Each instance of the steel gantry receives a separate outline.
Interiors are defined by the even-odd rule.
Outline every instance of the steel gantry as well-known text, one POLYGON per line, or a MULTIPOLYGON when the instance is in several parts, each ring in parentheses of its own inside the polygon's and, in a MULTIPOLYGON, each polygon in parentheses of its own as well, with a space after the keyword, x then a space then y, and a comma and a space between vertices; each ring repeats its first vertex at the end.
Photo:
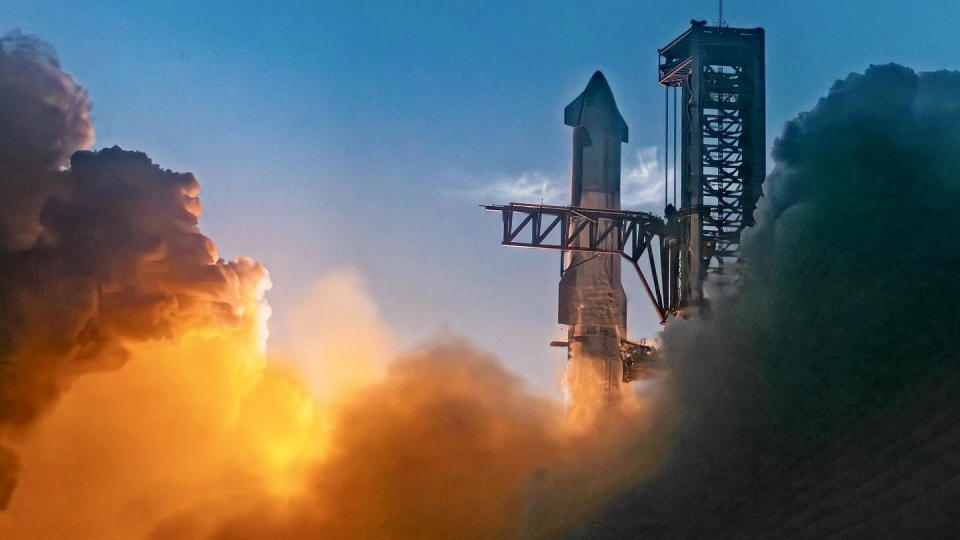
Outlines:
POLYGON ((688 217, 684 221, 686 244, 681 247, 684 267, 688 269, 682 288, 688 304, 701 304, 703 283, 709 274, 737 278, 741 231, 752 224, 752 216, 765 175, 765 155, 764 32, 762 28, 748 29, 706 25, 704 21, 692 21, 691 27, 660 51, 660 84, 668 88, 679 88, 682 94, 681 105, 680 192, 679 211, 688 217))
POLYGON ((764 30, 723 27, 722 14, 717 27, 707 27, 705 21, 691 21, 691 27, 659 51, 659 81, 665 88, 664 216, 620 209, 620 145, 627 142, 627 126, 615 104, 611 90, 601 72, 595 73, 584 92, 564 109, 565 123, 574 128, 570 206, 526 204, 484 205, 487 210, 500 212, 503 220, 502 245, 561 251, 561 275, 558 322, 568 325, 568 340, 551 344, 567 347, 568 359, 592 359, 605 382, 607 397, 615 395, 619 384, 613 374, 618 363, 623 382, 657 375, 652 346, 626 340, 626 300, 620 280, 620 265, 599 257, 621 256, 632 264, 662 324, 671 316, 696 313, 704 305, 703 284, 710 275, 719 283, 740 278, 740 232, 750 225, 765 175, 764 30), (670 154, 670 97, 673 91, 673 155, 670 154), (671 205, 668 165, 673 160, 673 201, 671 205), (678 115, 680 139, 677 143, 678 115))
POLYGON ((502 245, 509 246, 593 253, 597 256, 620 255, 632 264, 661 322, 665 322, 670 314, 676 314, 680 304, 679 275, 678 226, 671 226, 671 222, 650 213, 573 207, 513 203, 505 205, 484 205, 487 210, 501 212, 503 221, 502 245))

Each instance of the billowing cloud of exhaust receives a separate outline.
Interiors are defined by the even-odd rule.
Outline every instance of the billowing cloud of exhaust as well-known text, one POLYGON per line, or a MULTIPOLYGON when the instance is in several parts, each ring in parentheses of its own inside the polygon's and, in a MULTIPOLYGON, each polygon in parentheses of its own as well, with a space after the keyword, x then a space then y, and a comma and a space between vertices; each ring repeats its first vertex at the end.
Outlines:
POLYGON ((93 129, 89 119, 90 107, 86 90, 61 70, 56 53, 51 46, 30 36, 15 31, 0 38, 0 116, 3 120, 3 128, 0 132, 0 174, 2 178, 0 200, 3 210, 0 214, 0 248, 6 250, 31 247, 40 232, 39 214, 46 201, 62 189, 63 179, 54 173, 68 163, 70 157, 76 150, 88 147, 93 141, 93 129))
MULTIPOLYGON (((493 358, 474 352, 463 343, 445 340, 399 359, 380 383, 363 390, 337 412, 328 455, 307 476, 305 494, 291 504, 269 499, 263 505, 202 533, 222 538, 428 538, 454 537, 467 530, 477 537, 494 538, 513 530, 523 504, 525 480, 534 469, 556 464, 562 449, 561 427, 562 411, 554 402, 528 395, 520 381, 495 363, 493 358)), ((199 537, 196 520, 205 525, 206 512, 201 509, 166 522, 158 529, 161 538, 199 537)))
MULTIPOLYGON (((259 315, 255 305, 267 284, 265 269, 248 259, 229 262, 219 259, 214 244, 197 229, 199 186, 193 176, 160 169, 145 154, 112 148, 96 152, 79 151, 93 143, 86 91, 61 70, 52 47, 29 36, 13 32, 0 40, 0 159, 0 440, 16 436, 20 429, 33 423, 79 374, 120 367, 129 356, 129 343, 178 339, 189 329, 208 327, 238 328, 259 315)), ((0 507, 13 487, 15 461, 7 452, 0 463, 0 507)))
POLYGON ((0 442, 6 447, 0 460, 5 511, 0 511, 0 538, 175 538, 456 537, 553 536, 593 511, 618 487, 652 473, 668 446, 671 421, 650 414, 659 396, 655 391, 608 415, 601 426, 571 425, 561 404, 532 393, 493 359, 454 337, 443 337, 397 357, 391 336, 357 275, 345 270, 322 278, 291 317, 290 340, 277 356, 265 354, 267 271, 249 258, 226 262, 197 227, 199 186, 194 176, 161 169, 144 154, 112 148, 90 153, 93 138, 86 92, 59 69, 53 49, 28 35, 5 36, 0 61, 0 158, 0 442))
POLYGON ((193 176, 159 169, 143 154, 114 148, 92 153, 87 93, 60 70, 51 47, 18 33, 4 37, 0 66, 0 119, 9 129, 0 138, 0 437, 19 457, 19 485, 14 492, 15 454, 3 453, 1 495, 14 495, 0 518, 0 536, 15 538, 137 538, 494 537, 623 536, 785 531, 807 533, 890 530, 890 521, 942 532, 951 524, 941 511, 960 491, 956 464, 949 461, 950 433, 959 420, 955 285, 959 232, 955 212, 960 164, 960 74, 917 74, 896 66, 877 67, 838 83, 814 110, 790 123, 774 149, 777 164, 745 250, 750 269, 738 299, 717 300, 707 320, 674 322, 663 335, 663 348, 675 367, 665 384, 592 428, 569 425, 559 404, 537 396, 489 357, 452 338, 439 339, 388 363, 392 341, 356 276, 343 272, 320 281, 315 295, 322 306, 300 310, 287 357, 269 360, 264 352, 267 272, 252 260, 223 261, 197 227, 199 188, 193 176), (616 490, 626 491, 605 514, 591 518, 616 490))
POLYGON ((671 456, 654 479, 629 491, 609 511, 578 531, 582 537, 691 537, 849 534, 853 536, 926 535, 949 536, 960 522, 955 503, 960 493, 960 467, 955 459, 960 389, 957 274, 960 264, 960 72, 915 73, 904 67, 886 64, 837 82, 812 110, 790 121, 774 145, 775 168, 767 180, 755 228, 747 235, 743 251, 749 267, 738 299, 716 301, 709 318, 672 323, 663 334, 664 348, 674 367, 671 385, 685 413, 671 456))
POLYGON ((287 337, 280 345, 271 347, 271 358, 283 357, 301 373, 311 393, 317 400, 328 403, 338 402, 371 382, 381 378, 389 361, 396 353, 395 339, 387 325, 382 321, 376 304, 356 271, 344 269, 327 273, 314 283, 287 315, 287 337))

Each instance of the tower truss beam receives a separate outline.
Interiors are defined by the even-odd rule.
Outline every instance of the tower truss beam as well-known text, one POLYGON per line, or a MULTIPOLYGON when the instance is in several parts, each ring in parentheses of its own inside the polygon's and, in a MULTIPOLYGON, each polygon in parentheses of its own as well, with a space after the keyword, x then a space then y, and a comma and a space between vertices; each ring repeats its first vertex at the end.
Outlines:
POLYGON ((739 276, 740 232, 752 223, 752 215, 765 175, 765 142, 764 31, 760 28, 753 29, 706 26, 705 21, 691 21, 691 27, 659 51, 660 59, 660 84, 669 87, 681 87, 683 95, 680 214, 690 216, 683 220, 684 231, 682 253, 684 283, 680 286, 688 303, 695 306, 703 301, 703 281, 711 274, 739 276))
POLYGON ((502 245, 572 252, 592 253, 596 256, 620 255, 634 266, 649 299, 662 323, 671 315, 675 315, 680 305, 678 240, 672 233, 679 231, 680 227, 655 215, 643 212, 621 211, 558 206, 513 203, 505 205, 484 205, 486 210, 501 212, 503 221, 502 245))

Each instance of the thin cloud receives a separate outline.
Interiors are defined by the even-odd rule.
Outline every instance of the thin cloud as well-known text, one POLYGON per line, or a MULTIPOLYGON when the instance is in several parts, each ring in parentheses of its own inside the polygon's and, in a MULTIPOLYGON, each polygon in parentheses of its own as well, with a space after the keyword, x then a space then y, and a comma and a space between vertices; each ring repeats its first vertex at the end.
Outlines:
MULTIPOLYGON (((621 204, 625 207, 647 207, 661 203, 663 190, 664 165, 660 159, 658 147, 643 147, 634 154, 634 165, 624 169, 621 175, 621 204)), ((671 183, 670 187, 672 191, 673 168, 666 170, 671 183)))
MULTIPOLYGON (((569 176, 532 171, 515 176, 501 177, 475 188, 460 192, 474 200, 497 202, 540 202, 544 204, 559 205, 569 204, 569 176)), ((623 169, 621 176, 621 205, 626 208, 648 208, 658 206, 662 201, 664 169, 658 148, 652 146, 639 149, 632 157, 631 163, 623 169)), ((673 170, 668 168, 668 176, 672 182, 673 170)))
POLYGON ((500 202, 542 202, 546 204, 563 204, 569 200, 569 180, 535 171, 536 172, 526 172, 514 177, 503 177, 468 193, 471 197, 500 202))

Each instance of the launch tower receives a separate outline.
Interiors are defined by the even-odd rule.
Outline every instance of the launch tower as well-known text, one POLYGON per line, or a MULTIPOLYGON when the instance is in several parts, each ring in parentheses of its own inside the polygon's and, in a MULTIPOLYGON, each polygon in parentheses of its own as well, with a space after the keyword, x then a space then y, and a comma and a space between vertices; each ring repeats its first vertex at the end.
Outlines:
POLYGON ((648 345, 626 340, 626 298, 620 283, 619 255, 632 264, 662 324, 672 316, 696 314, 704 304, 704 281, 721 284, 739 279, 740 234, 750 224, 765 175, 764 30, 705 25, 705 21, 691 21, 691 27, 659 51, 659 83, 666 87, 665 128, 665 172, 672 156, 674 176, 672 204, 669 195, 669 172, 664 175, 664 216, 620 209, 620 144, 627 142, 627 128, 603 74, 595 73, 584 91, 565 109, 564 122, 573 128, 573 158, 570 206, 517 203, 484 206, 503 215, 502 245, 561 251, 563 259, 558 322, 568 325, 568 341, 552 343, 568 348, 568 361, 585 366, 603 382, 603 391, 611 402, 618 395, 620 383, 656 375, 659 370, 648 345), (670 155, 670 98, 673 94, 673 151, 670 155))
MULTIPOLYGON (((668 90, 680 91, 681 144, 679 149, 680 199, 673 204, 679 211, 681 223, 679 296, 682 305, 693 307, 702 304, 704 279, 712 274, 719 283, 737 278, 741 230, 752 223, 752 216, 765 176, 765 131, 764 32, 762 28, 748 29, 706 25, 704 21, 691 21, 691 27, 660 50, 659 81, 668 90)), ((679 102, 674 94, 674 107, 679 102)))

